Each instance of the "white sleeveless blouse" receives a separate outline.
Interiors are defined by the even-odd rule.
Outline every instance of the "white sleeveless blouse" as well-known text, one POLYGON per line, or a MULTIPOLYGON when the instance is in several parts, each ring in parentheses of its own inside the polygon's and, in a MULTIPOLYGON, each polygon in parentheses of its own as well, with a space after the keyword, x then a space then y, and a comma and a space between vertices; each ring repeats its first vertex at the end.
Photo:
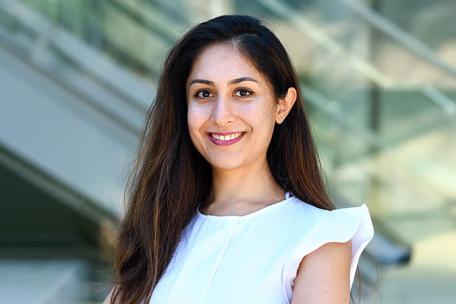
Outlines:
POLYGON ((365 203, 358 207, 339 208, 331 211, 320 209, 300 200, 287 192, 284 200, 243 216, 225 216, 205 215, 198 209, 193 220, 186 228, 171 262, 154 290, 149 304, 250 304, 254 303, 269 304, 285 304, 291 302, 293 282, 300 262, 303 257, 328 242, 345 242, 352 239, 352 259, 350 269, 350 290, 353 283, 356 269, 361 254, 374 235, 374 231, 369 211, 365 203))

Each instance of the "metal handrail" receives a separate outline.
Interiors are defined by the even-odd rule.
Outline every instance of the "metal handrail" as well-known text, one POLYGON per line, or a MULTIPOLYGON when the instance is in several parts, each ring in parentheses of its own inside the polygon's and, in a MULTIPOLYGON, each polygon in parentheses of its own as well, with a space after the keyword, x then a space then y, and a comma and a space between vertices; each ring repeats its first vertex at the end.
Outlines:
POLYGON ((55 26, 43 17, 27 7, 27 6, 17 1, 11 0, 2 0, 0 3, 0 9, 17 20, 24 26, 38 36, 40 40, 51 44, 57 49, 79 65, 79 66, 93 74, 107 86, 116 91, 127 102, 133 107, 140 111, 145 111, 144 104, 141 102, 144 97, 150 95, 151 87, 134 75, 128 72, 107 57, 103 56, 75 37, 63 29, 55 26), (92 60, 85 60, 89 58, 92 60))
POLYGON ((353 0, 338 0, 348 7, 352 11, 356 13, 366 21, 378 30, 382 31, 384 34, 400 43, 400 44, 432 65, 442 70, 454 78, 456 78, 456 69, 438 58, 433 51, 420 41, 388 20, 388 19, 373 11, 363 4, 353 0))
POLYGON ((140 131, 144 113, 147 109, 146 102, 154 96, 154 88, 126 70, 64 29, 54 26, 45 18, 19 2, 5 0, 0 2, 0 11, 4 12, 14 20, 20 26, 23 31, 30 31, 34 36, 29 40, 19 39, 0 28, 0 39, 7 44, 3 47, 16 57, 30 64, 62 85, 72 92, 79 96, 82 103, 115 123, 119 128, 121 138, 129 144, 134 143, 140 131), (59 70, 57 74, 47 58, 52 55, 59 59, 59 54, 63 54, 74 63, 75 67, 69 66, 59 70), (96 81, 86 76, 86 70, 90 77, 94 77, 96 81), (53 53, 52 48, 56 48, 57 52, 53 53), (41 58, 45 58, 44 62, 41 58))
MULTIPOLYGON (((343 58, 352 67, 381 88, 389 88, 401 85, 406 87, 411 84, 406 82, 403 83, 392 79, 374 67, 373 65, 359 57, 347 51, 328 35, 326 34, 311 22, 303 18, 286 4, 276 0, 257 0, 257 2, 269 9, 277 15, 287 19, 290 22, 296 25, 297 29, 310 36, 311 39, 331 53, 343 58)), ((433 86, 429 84, 424 87, 415 88, 428 98, 441 109, 445 114, 452 115, 456 113, 456 104, 442 92, 433 86)))

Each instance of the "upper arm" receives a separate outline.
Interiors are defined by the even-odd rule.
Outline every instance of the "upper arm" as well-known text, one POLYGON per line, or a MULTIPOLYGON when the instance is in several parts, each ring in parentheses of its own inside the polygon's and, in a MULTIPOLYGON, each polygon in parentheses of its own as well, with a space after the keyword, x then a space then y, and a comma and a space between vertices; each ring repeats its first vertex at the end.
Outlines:
POLYGON ((300 263, 293 287, 292 299, 291 304, 330 304, 328 303, 348 304, 350 299, 350 268, 352 253, 352 245, 351 240, 344 243, 334 242, 327 243, 318 248, 304 257, 300 263))

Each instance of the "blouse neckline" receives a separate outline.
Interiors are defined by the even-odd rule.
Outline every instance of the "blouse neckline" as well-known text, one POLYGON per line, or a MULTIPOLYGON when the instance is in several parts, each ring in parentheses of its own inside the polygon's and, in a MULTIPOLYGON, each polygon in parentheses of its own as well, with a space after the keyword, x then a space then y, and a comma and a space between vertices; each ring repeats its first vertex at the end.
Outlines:
POLYGON ((197 213, 198 217, 203 219, 219 221, 230 220, 245 220, 256 216, 263 213, 271 210, 287 203, 293 200, 294 196, 291 192, 287 191, 285 194, 285 199, 281 201, 274 203, 260 209, 244 215, 215 215, 205 214, 200 211, 200 203, 197 208, 197 213))

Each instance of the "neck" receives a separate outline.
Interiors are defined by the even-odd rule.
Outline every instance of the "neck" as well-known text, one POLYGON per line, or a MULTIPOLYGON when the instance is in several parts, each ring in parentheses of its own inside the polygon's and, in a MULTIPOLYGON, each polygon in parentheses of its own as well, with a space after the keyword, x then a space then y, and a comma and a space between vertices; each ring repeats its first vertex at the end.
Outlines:
POLYGON ((256 204, 268 204, 272 202, 280 201, 285 198, 285 192, 277 183, 273 177, 266 159, 252 164, 250 166, 228 170, 223 170, 213 169, 212 198, 210 205, 217 206, 229 209, 231 207, 239 207, 256 204))

